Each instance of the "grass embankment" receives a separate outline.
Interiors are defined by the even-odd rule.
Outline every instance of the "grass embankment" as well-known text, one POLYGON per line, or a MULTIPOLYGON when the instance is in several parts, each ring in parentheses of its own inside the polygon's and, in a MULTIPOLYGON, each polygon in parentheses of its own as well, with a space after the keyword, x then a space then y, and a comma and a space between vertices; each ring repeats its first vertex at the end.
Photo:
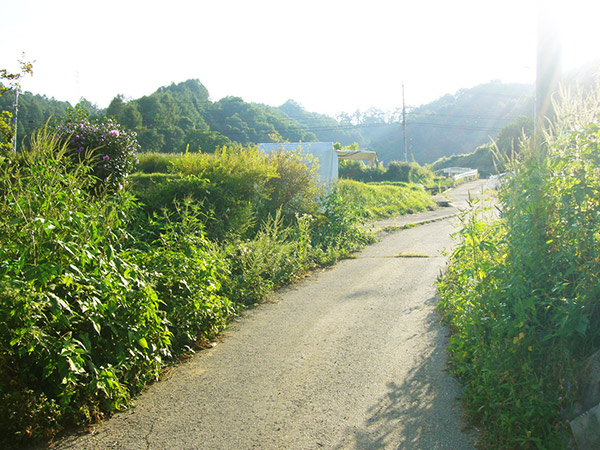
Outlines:
POLYGON ((448 177, 435 175, 429 166, 422 166, 415 162, 411 162, 391 161, 385 169, 383 166, 371 167, 364 166, 360 161, 344 160, 340 160, 339 175, 341 179, 353 180, 365 183, 378 183, 395 185, 410 184, 417 184, 422 186, 431 191, 440 192, 455 185, 453 179, 448 177))
POLYGON ((368 219, 380 219, 400 215, 410 214, 433 209, 436 205, 431 196, 420 186, 415 184, 398 182, 394 183, 371 183, 367 184, 351 180, 341 180, 337 187, 343 197, 351 203, 352 208, 357 210, 361 217, 368 219))
POLYGON ((451 257, 448 271, 439 279, 440 311, 453 330, 449 348, 452 368, 465 386, 464 400, 472 417, 484 430, 485 449, 565 449, 570 435, 568 422, 580 412, 579 397, 580 381, 577 376, 582 360, 600 347, 600 219, 600 115, 600 103, 597 96, 589 95, 586 101, 564 102, 553 129, 536 148, 530 141, 521 148, 521 160, 512 163, 511 174, 499 192, 501 219, 487 222, 477 212, 466 216, 460 233, 461 243, 451 257))
POLYGON ((422 188, 414 186, 369 186, 343 180, 325 193, 315 184, 313 170, 299 154, 277 154, 267 157, 253 149, 227 148, 213 155, 140 155, 140 166, 157 173, 130 176, 131 189, 102 194, 85 163, 74 162, 53 136, 43 133, 32 141, 32 149, 20 155, 6 154, 0 161, 0 440, 5 446, 35 440, 48 440, 67 427, 87 424, 128 406, 132 397, 159 376, 164 366, 180 355, 189 354, 220 332, 242 308, 261 301, 271 291, 316 266, 330 264, 372 241, 362 222, 373 217, 420 210, 431 206, 422 188))

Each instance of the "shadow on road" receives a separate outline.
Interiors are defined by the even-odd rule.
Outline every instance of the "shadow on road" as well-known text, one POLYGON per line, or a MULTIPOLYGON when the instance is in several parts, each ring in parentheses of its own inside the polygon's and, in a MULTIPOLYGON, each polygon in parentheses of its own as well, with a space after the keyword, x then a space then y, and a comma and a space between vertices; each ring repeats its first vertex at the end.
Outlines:
MULTIPOLYGON (((426 350, 413 363, 406 376, 402 382, 391 381, 387 383, 388 390, 385 396, 379 399, 368 411, 369 417, 362 428, 351 431, 353 438, 336 448, 375 449, 445 449, 452 450, 473 449, 468 436, 461 432, 461 423, 458 411, 462 410, 457 399, 460 394, 458 383, 447 371, 446 338, 447 331, 440 323, 438 314, 431 310, 425 321, 427 325, 425 336, 417 336, 421 339, 426 338, 429 343, 426 350)), ((433 310, 438 299, 432 298, 425 303, 433 310)))

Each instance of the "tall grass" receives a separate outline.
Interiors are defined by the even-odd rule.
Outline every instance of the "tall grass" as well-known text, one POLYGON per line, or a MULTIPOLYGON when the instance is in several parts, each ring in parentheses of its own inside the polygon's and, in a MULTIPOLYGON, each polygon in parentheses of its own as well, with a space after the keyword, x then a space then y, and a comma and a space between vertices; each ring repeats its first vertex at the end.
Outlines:
POLYGON ((401 183, 390 184, 384 183, 371 183, 367 184, 351 180, 340 180, 337 187, 341 196, 345 198, 358 210, 360 215, 367 219, 376 219, 399 215, 409 214, 435 208, 435 203, 430 195, 425 191, 423 187, 415 184, 401 183))
POLYGON ((564 97, 557 106, 557 121, 535 145, 527 141, 521 150, 521 159, 512 163, 510 176, 499 193, 502 218, 489 224, 474 214, 465 218, 459 246, 452 256, 448 270, 439 280, 440 310, 453 330, 450 349, 453 370, 465 384, 465 400, 473 417, 485 428, 488 448, 527 448, 564 449, 569 435, 568 423, 580 410, 577 375, 580 361, 600 346, 600 274, 598 270, 600 259, 600 101, 596 94, 584 100, 564 97))

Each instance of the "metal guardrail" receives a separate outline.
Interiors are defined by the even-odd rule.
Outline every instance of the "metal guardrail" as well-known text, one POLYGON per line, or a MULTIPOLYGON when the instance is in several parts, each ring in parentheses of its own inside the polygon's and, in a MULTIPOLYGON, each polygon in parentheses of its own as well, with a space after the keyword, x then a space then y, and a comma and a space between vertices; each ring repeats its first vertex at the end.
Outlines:
POLYGON ((439 173, 443 174, 449 177, 458 174, 468 171, 472 170, 471 168, 453 167, 448 167, 446 168, 440 169, 434 172, 434 173, 438 174, 439 173))
POLYGON ((478 169, 473 169, 454 175, 453 176, 454 182, 455 182, 461 179, 473 179, 477 178, 478 174, 478 169))
POLYGON ((456 167, 450 167, 435 171, 436 174, 442 173, 448 177, 452 177, 455 185, 458 180, 464 179, 469 180, 473 179, 477 179, 479 174, 477 169, 466 168, 456 167))

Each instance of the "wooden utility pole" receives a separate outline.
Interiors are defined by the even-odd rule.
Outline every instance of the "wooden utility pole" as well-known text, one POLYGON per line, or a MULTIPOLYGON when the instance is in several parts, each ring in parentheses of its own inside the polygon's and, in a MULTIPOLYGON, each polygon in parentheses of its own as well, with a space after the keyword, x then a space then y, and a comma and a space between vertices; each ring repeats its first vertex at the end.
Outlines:
POLYGON ((556 22, 557 12, 552 9, 551 2, 538 1, 538 22, 536 78, 536 104, 535 117, 536 137, 540 134, 545 127, 547 120, 554 121, 554 109, 552 103, 552 97, 559 89, 562 62, 560 33, 556 22))

